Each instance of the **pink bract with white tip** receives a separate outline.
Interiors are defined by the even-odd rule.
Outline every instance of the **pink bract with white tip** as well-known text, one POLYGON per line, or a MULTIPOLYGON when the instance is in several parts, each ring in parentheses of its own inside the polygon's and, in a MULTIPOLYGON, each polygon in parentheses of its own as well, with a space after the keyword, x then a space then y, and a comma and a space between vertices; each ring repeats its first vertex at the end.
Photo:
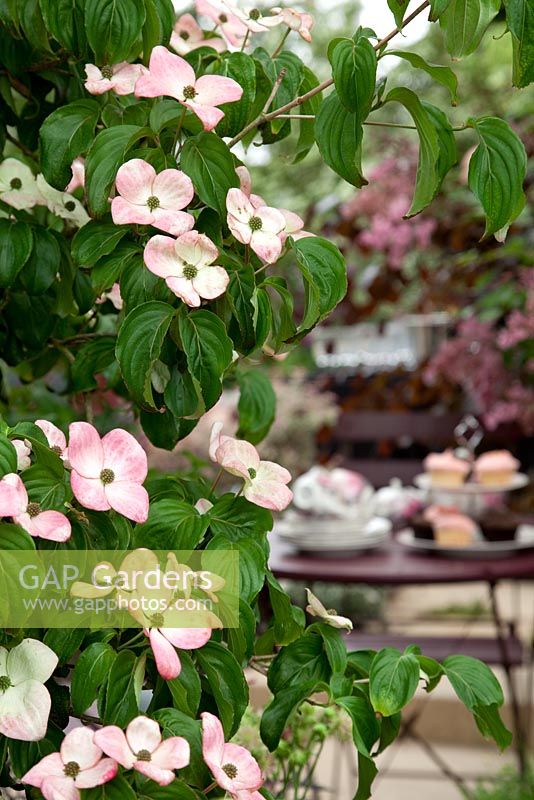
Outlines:
POLYGON ((112 201, 111 210, 113 221, 117 224, 135 224, 151 225, 174 235, 179 235, 191 229, 194 224, 194 217, 183 210, 193 199, 194 189, 190 178, 178 169, 167 169, 157 174, 153 166, 141 159, 131 159, 121 166, 117 173, 116 184, 118 195, 112 201))
POLYGON ((101 511, 113 509, 124 516, 136 522, 145 522, 148 516, 149 501, 146 489, 142 486, 147 474, 147 457, 142 447, 131 434, 121 429, 113 429, 101 439, 96 429, 87 422, 75 422, 69 426, 69 460, 72 468, 71 477, 71 486, 77 500, 86 508, 101 511))
POLYGON ((0 517, 12 517, 14 522, 27 531, 31 536, 58 542, 63 542, 69 539, 71 535, 71 525, 68 519, 63 513, 52 510, 41 510, 39 503, 29 501, 25 485, 17 474, 11 473, 4 476, 0 482, 0 517))
POLYGON ((145 633, 149 638, 159 674, 166 680, 171 680, 179 676, 181 671, 181 664, 179 656, 175 648, 189 650, 201 648, 211 637, 211 628, 162 628, 145 629, 145 633))
POLYGON ((39 789, 46 800, 80 800, 80 789, 93 788, 104 784, 114 779, 118 770, 117 762, 110 758, 102 758, 103 754, 102 750, 95 742, 95 733, 87 727, 79 727, 69 732, 63 740, 60 751, 46 756, 23 776, 22 782, 39 789))
POLYGON ((218 785, 227 792, 236 800, 254 800, 262 796, 256 791, 263 785, 263 777, 258 763, 246 748, 230 743, 225 743, 223 729, 219 720, 211 713, 205 712, 201 714, 202 724, 202 745, 203 757, 218 785))
POLYGON ((121 62, 115 65, 99 67, 92 64, 86 64, 85 68, 86 78, 85 87, 88 92, 94 95, 99 95, 109 91, 113 91, 118 95, 127 95, 133 93, 136 83, 140 76, 147 72, 147 68, 140 64, 131 64, 127 62, 121 62))
POLYGON ((152 237, 147 244, 144 251, 144 261, 149 270, 164 279, 171 290, 187 304, 192 307, 199 307, 202 299, 213 299, 224 293, 229 282, 229 275, 223 267, 213 264, 219 253, 217 248, 207 236, 191 230, 176 239, 160 235, 152 237))
POLYGON ((163 740, 159 724, 145 716, 139 716, 130 722, 124 733, 118 726, 106 726, 95 733, 95 743, 109 756, 126 769, 134 769, 162 786, 169 785, 176 777, 174 771, 188 765, 190 758, 190 746, 184 737, 176 736, 163 740))
POLYGON ((68 450, 66 436, 56 425, 46 420, 36 420, 35 425, 39 427, 44 433, 50 447, 55 452, 65 461, 68 457, 68 450))
POLYGON ((215 423, 212 430, 209 453, 212 460, 216 461, 224 470, 244 480, 243 496, 254 504, 276 511, 282 511, 290 504, 294 495, 287 485, 291 480, 291 474, 283 467, 273 462, 260 460, 258 452, 254 446, 245 440, 241 440, 221 434, 222 424, 215 423))
POLYGON ((152 51, 149 64, 149 73, 141 77, 136 84, 135 91, 136 97, 153 97, 168 96, 173 97, 199 117, 206 131, 212 130, 225 115, 217 106, 225 103, 239 101, 243 92, 242 87, 233 79, 217 75, 205 75, 197 79, 193 68, 182 58, 162 46, 156 46, 152 51))

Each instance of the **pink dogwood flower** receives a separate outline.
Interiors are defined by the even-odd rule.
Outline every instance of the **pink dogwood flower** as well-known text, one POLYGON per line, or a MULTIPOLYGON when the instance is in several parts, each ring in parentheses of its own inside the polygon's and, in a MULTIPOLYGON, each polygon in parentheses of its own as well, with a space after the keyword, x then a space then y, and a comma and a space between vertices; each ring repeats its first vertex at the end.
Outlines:
POLYGON ((60 751, 47 755, 26 773, 22 778, 22 782, 39 789, 45 800, 80 800, 80 790, 100 786, 114 779, 118 771, 117 762, 111 758, 103 758, 102 749, 97 745, 95 732, 86 727, 78 727, 67 733, 61 744, 60 751))
POLYGON ((225 743, 223 729, 219 719, 209 712, 203 712, 201 716, 202 722, 202 749, 204 761, 210 770, 218 785, 227 792, 236 800, 258 800, 262 797, 257 791, 263 784, 263 777, 259 766, 256 760, 246 748, 232 743, 225 743))
POLYGON ((279 258, 282 248, 280 235, 284 230, 286 223, 285 217, 278 209, 262 205, 254 206, 250 198, 242 190, 232 187, 228 192, 226 201, 227 209, 227 223, 234 237, 240 242, 247 245, 263 260, 267 263, 273 263, 279 258))
POLYGON ((179 17, 174 26, 170 41, 171 47, 180 55, 185 55, 194 50, 204 46, 213 48, 218 52, 224 52, 227 48, 226 44, 221 38, 217 37, 206 38, 202 29, 191 14, 184 14, 179 17))
POLYGON ((243 493, 244 497, 254 504, 276 511, 284 510, 293 499, 293 492, 286 486, 291 480, 291 474, 283 467, 273 462, 267 461, 261 461, 256 448, 249 442, 221 434, 222 423, 215 423, 212 429, 210 444, 210 458, 217 463, 227 472, 243 479, 245 483, 243 493))
POLYGON ((178 169, 166 169, 157 174, 153 166, 141 159, 136 158, 128 161, 119 168, 116 177, 116 187, 119 194, 112 200, 111 209, 113 221, 117 224, 134 223, 153 226, 174 235, 179 235, 191 229, 194 224, 194 217, 183 210, 193 199, 194 189, 190 178, 178 169))
POLYGON ((198 15, 206 17, 214 22, 228 42, 235 47, 241 46, 249 30, 237 14, 238 10, 235 6, 218 0, 196 0, 196 10, 198 15))
POLYGON ((223 267, 212 264, 218 257, 218 249, 207 236, 196 231, 189 231, 176 239, 159 235, 152 237, 147 244, 144 251, 144 261, 149 270, 164 279, 171 290, 187 304, 192 307, 199 307, 202 299, 213 299, 224 293, 229 282, 229 275, 223 267))
POLYGON ((270 11, 275 15, 280 18, 283 23, 289 28, 299 33, 302 38, 309 43, 312 39, 310 31, 314 24, 313 18, 310 14, 299 12, 292 8, 274 8, 270 11))
POLYGON ((50 449, 59 455, 63 461, 67 461, 68 457, 68 450, 66 436, 57 426, 47 420, 42 420, 40 419, 35 421, 35 425, 39 427, 43 432, 48 442, 50 449))
POLYGON ((142 447, 131 434, 119 428, 112 430, 101 439, 96 429, 87 422, 75 422, 69 426, 69 460, 72 468, 71 477, 71 486, 77 500, 86 508, 101 511, 113 509, 124 516, 136 522, 145 522, 148 516, 149 499, 146 489, 142 486, 147 474, 147 457, 142 447))
MULTIPOLYGON (((301 238, 313 236, 310 232, 303 230, 304 223, 300 216, 288 209, 280 208, 276 209, 281 213, 285 220, 285 225, 283 230, 279 235, 283 246, 289 234, 296 240, 301 238)), ((249 199, 255 210, 266 205, 265 200, 259 195, 252 193, 252 183, 250 174, 248 170, 244 165, 239 165, 235 170, 240 180, 240 189, 249 199)))
POLYGON ((51 697, 44 684, 50 678, 58 663, 58 657, 47 645, 35 639, 24 639, 21 643, 10 650, 0 646, 0 734, 9 738, 25 741, 37 741, 45 737, 51 706, 51 697))
POLYGON ((211 628, 177 628, 153 627, 144 631, 149 638, 159 675, 166 680, 171 680, 178 677, 181 671, 181 661, 175 648, 185 650, 191 650, 201 648, 211 637, 211 628))
POLYGON ((0 483, 0 517, 12 517, 15 523, 26 530, 32 536, 52 541, 63 542, 69 539, 71 534, 71 525, 68 519, 63 513, 52 510, 41 510, 40 504, 36 502, 30 502, 28 496, 26 488, 20 477, 14 473, 9 473, 3 477, 0 483))
POLYGON ((109 756, 126 769, 133 769, 146 776, 161 786, 166 786, 176 779, 174 771, 188 765, 190 760, 190 746, 184 737, 175 736, 162 740, 161 730, 157 722, 145 716, 139 716, 130 722, 124 733, 118 726, 106 726, 95 733, 95 743, 109 756))
POLYGON ((173 97, 199 117, 206 131, 212 130, 225 115, 217 106, 225 103, 238 101, 242 97, 243 89, 237 82, 230 78, 217 75, 205 75, 197 79, 193 69, 184 59, 162 46, 156 46, 151 53, 148 74, 142 76, 136 83, 135 94, 139 97, 159 97, 163 95, 173 97))
POLYGON ((137 80, 143 75, 147 73, 147 68, 140 64, 130 64, 127 62, 121 62, 115 65, 106 65, 99 68, 92 64, 86 64, 85 68, 86 78, 85 87, 88 92, 94 95, 99 95, 109 91, 113 91, 118 95, 127 95, 133 93, 137 80))

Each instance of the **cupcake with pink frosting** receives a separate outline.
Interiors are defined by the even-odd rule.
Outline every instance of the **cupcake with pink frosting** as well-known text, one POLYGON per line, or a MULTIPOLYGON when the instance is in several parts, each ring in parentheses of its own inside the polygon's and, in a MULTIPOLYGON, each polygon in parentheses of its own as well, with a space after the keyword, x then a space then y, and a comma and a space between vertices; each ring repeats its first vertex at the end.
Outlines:
POLYGON ((520 467, 520 463, 508 450, 495 450, 483 454, 475 460, 474 471, 475 478, 481 485, 508 486, 520 467))
POLYGON ((455 456, 453 452, 449 449, 441 453, 432 453, 427 456, 423 463, 424 469, 429 475, 433 486, 440 487, 454 487, 462 485, 465 481, 470 470, 470 466, 468 462, 455 456))
POLYGON ((479 529, 475 522, 469 517, 463 514, 446 509, 435 512, 432 516, 431 522, 434 533, 434 539, 441 547, 467 547, 479 538, 479 529))

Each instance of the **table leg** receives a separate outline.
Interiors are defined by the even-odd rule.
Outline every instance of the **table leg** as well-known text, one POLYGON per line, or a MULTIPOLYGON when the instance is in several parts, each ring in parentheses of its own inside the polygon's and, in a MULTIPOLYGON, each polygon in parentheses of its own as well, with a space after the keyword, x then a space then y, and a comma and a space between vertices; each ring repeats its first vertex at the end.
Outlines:
POLYGON ((518 694, 507 646, 505 625, 500 612, 496 593, 497 585, 495 580, 488 583, 492 615, 502 659, 502 664, 506 674, 512 711, 515 744, 519 765, 520 773, 524 777, 528 768, 526 749, 527 744, 525 738, 518 694))

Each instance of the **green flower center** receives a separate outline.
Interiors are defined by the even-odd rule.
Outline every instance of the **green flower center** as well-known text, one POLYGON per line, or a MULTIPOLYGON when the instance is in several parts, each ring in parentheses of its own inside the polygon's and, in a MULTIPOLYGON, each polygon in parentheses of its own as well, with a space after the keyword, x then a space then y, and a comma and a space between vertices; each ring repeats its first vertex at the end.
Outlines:
POLYGON ((0 676, 0 691, 4 692, 8 690, 12 685, 10 678, 6 675, 2 675, 4 676, 0 676))
POLYGON ((22 186, 22 182, 20 178, 16 177, 10 181, 10 187, 15 190, 19 190, 22 186))
POLYGON ((156 209, 160 206, 160 201, 158 197, 154 196, 150 196, 147 200, 147 205, 150 211, 154 211, 156 209))
POLYGON ((152 616, 152 622, 155 627, 162 627, 164 624, 164 618, 163 614, 159 613, 157 613, 152 616))
POLYGON ((41 513, 41 508, 39 503, 35 502, 30 502, 27 507, 26 512, 31 518, 35 517, 39 514, 41 513))
POLYGON ((74 202, 71 200, 70 200, 65 203, 65 209, 70 212, 72 212, 74 211, 76 207, 74 202))
POLYGON ((182 31, 179 35, 184 41, 186 41, 190 38, 190 34, 186 31, 182 31))
POLYGON ((75 779, 79 775, 80 771, 80 765, 76 762, 72 761, 67 763, 64 767, 64 772, 65 776, 75 779))
POLYGON ((103 78, 107 80, 111 80, 113 76, 113 71, 111 66, 110 65, 106 65, 101 68, 101 73, 103 78))
POLYGON ((143 749, 136 754, 137 761, 150 762, 152 758, 152 756, 149 750, 143 749))
POLYGON ((185 86, 183 90, 184 99, 186 100, 190 100, 194 99, 197 94, 197 92, 194 86, 188 85, 190 86, 185 86))
POLYGON ((230 763, 227 763, 222 766, 222 769, 230 779, 235 779, 237 776, 238 772, 237 768, 234 764, 230 763))
POLYGON ((221 14, 220 13, 219 18, 220 23, 225 23, 229 20, 228 19, 227 15, 223 14, 221 14))
POLYGON ((183 269, 183 275, 187 280, 193 280, 197 276, 198 270, 196 266, 190 264, 186 264, 183 269))
POLYGON ((263 224, 261 219, 258 216, 254 216, 249 219, 249 223, 248 223, 250 228, 253 232, 261 230, 263 224))
POLYGON ((261 13, 259 9, 254 8, 250 11, 249 15, 250 19, 254 20, 258 20, 261 16, 261 13))
POLYGON ((115 479, 115 473, 110 469, 106 468, 101 471, 100 476, 101 481, 104 485, 111 484, 115 479))
POLYGON ((257 471, 253 468, 248 468, 248 473, 250 477, 252 480, 256 478, 257 474, 257 471))

